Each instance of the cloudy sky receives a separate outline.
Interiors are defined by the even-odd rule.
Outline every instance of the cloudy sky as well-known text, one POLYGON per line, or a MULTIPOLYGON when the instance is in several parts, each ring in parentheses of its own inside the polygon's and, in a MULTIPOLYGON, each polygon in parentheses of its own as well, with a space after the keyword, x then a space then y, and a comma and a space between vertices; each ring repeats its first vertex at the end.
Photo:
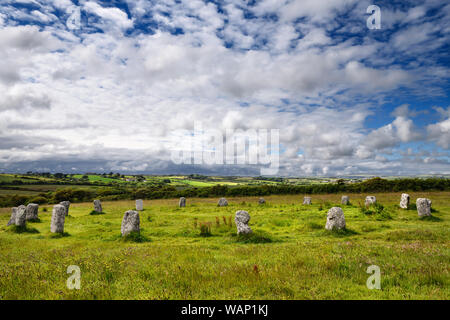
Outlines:
POLYGON ((204 127, 219 130, 280 129, 279 175, 299 176, 372 174, 383 175, 450 174, 450 3, 439 0, 415 1, 318 0, 204 1, 190 0, 138 1, 2 0, 0 6, 0 172, 49 171, 57 172, 186 173, 259 175, 259 167, 254 165, 179 165, 171 161, 171 149, 186 143, 178 131, 191 132, 196 121, 204 127), (368 29, 366 8, 373 3, 381 8, 381 29, 368 29))

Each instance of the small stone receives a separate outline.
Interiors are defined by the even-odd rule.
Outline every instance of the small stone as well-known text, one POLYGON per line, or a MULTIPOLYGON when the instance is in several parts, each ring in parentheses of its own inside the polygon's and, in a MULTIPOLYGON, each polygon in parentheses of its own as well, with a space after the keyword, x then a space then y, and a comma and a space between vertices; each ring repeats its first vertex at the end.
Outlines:
POLYGON ((336 229, 337 230, 344 229, 346 226, 345 219, 343 211, 340 207, 333 207, 328 211, 327 216, 327 220, 326 224, 325 229, 330 230, 336 229))
POLYGON ((179 207, 185 207, 186 205, 186 198, 184 197, 180 197, 179 202, 179 207))
POLYGON ((64 226, 66 213, 66 209, 64 205, 58 204, 59 205, 54 205, 52 213, 51 222, 51 232, 54 233, 63 233, 64 231, 64 226))
POLYGON ((235 223, 237 227, 237 233, 238 235, 243 234, 248 234, 252 233, 252 229, 248 226, 248 222, 250 221, 250 216, 247 211, 241 210, 240 210, 236 212, 235 217, 235 223))
POLYGON ((12 211, 9 222, 8 221, 7 226, 9 226, 15 224, 17 211, 18 209, 17 207, 13 207, 12 210, 12 211))
POLYGON ((122 222, 121 226, 121 230, 122 236, 126 236, 132 232, 140 232, 140 222, 139 211, 130 210, 125 212, 122 222))
POLYGON ((259 199, 258 203, 261 204, 265 204, 266 203, 264 198, 259 198, 259 199))
POLYGON ((68 216, 69 214, 70 201, 63 201, 59 203, 59 204, 64 206, 66 210, 66 211, 65 215, 68 216))
POLYGON ((429 216, 431 216, 431 210, 432 202, 430 199, 424 198, 419 198, 416 200, 416 204, 419 218, 420 217, 429 216))
POLYGON ((27 205, 26 210, 26 219, 27 221, 32 220, 37 220, 38 218, 38 211, 39 205, 37 204, 31 203, 27 205))
POLYGON ((367 196, 365 200, 365 205, 366 207, 376 203, 376 197, 374 196, 367 196))
POLYGON ((141 199, 137 199, 135 202, 136 210, 138 211, 142 211, 143 209, 143 200, 141 199))
POLYGON ((311 205, 311 197, 304 197, 303 204, 306 205, 311 205))
POLYGON ((349 203, 349 196, 342 196, 341 199, 341 204, 346 205, 350 204, 349 203))
POLYGON ((220 198, 218 202, 218 206, 222 207, 223 206, 228 206, 228 203, 226 199, 224 198, 220 198))
POLYGON ((401 195, 400 208, 407 209, 408 209, 409 204, 410 202, 410 198, 409 194, 404 193, 401 195))
POLYGON ((102 208, 101 201, 97 199, 96 200, 95 199, 93 203, 94 205, 94 211, 100 213, 104 212, 102 210, 102 208))

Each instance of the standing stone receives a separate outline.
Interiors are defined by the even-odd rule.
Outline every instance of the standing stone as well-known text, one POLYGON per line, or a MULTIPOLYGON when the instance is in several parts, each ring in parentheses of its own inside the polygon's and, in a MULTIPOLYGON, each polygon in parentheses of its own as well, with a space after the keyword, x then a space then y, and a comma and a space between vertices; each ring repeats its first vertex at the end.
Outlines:
POLYGON ((25 226, 26 222, 26 206, 22 205, 20 205, 17 209, 17 211, 15 217, 15 222, 16 226, 23 227, 25 226))
POLYGON ((259 198, 259 199, 258 203, 261 204, 265 204, 266 203, 264 198, 259 198))
POLYGON ((424 198, 419 198, 416 200, 416 204, 419 218, 420 217, 429 216, 431 216, 431 208, 432 202, 430 199, 424 198))
POLYGON ((138 211, 142 211, 143 209, 143 200, 141 199, 137 199, 135 202, 136 210, 138 211))
POLYGON ((341 199, 341 204, 346 205, 350 204, 349 203, 349 196, 342 196, 341 199))
POLYGON ((248 222, 250 221, 250 216, 247 211, 241 210, 240 210, 236 212, 235 217, 235 223, 237 227, 237 233, 238 235, 243 234, 248 234, 252 233, 252 229, 248 226, 248 222))
POLYGON ((326 224, 325 229, 330 230, 336 229, 337 230, 344 229, 346 226, 345 219, 343 211, 340 207, 333 207, 328 211, 327 216, 327 220, 326 224))
POLYGON ((180 197, 179 202, 179 207, 185 207, 186 205, 186 198, 184 197, 180 197))
POLYGON ((11 216, 9 222, 8 221, 7 226, 9 226, 15 224, 17 211, 18 209, 17 207, 13 207, 12 210, 11 216))
POLYGON ((26 219, 27 221, 32 220, 37 220, 38 218, 38 211, 39 205, 37 204, 31 203, 27 205, 26 210, 26 219))
POLYGON ((64 226, 66 213, 66 209, 64 205, 58 204, 59 205, 54 205, 52 213, 51 222, 51 230, 49 230, 53 233, 63 233, 64 231, 64 226))
POLYGON ((409 204, 410 202, 410 198, 409 194, 404 193, 401 195, 400 208, 407 209, 408 209, 409 204))
POLYGON ((365 205, 366 207, 376 203, 376 197, 374 196, 367 196, 365 200, 365 205))
POLYGON ((311 205, 311 197, 304 197, 303 204, 306 205, 311 205))
POLYGON ((224 198, 220 198, 218 202, 218 206, 222 207, 223 206, 228 206, 228 203, 226 199, 224 198))
POLYGON ((140 232, 140 221, 139 212, 137 211, 130 210, 125 212, 122 222, 121 226, 121 230, 122 236, 126 236, 132 232, 140 232))
POLYGON ((94 205, 94 211, 97 212, 101 213, 102 212, 102 208, 101 201, 97 199, 93 201, 94 205))
POLYGON ((69 214, 70 201, 63 201, 59 203, 59 204, 64 206, 66 210, 65 215, 68 216, 69 214))

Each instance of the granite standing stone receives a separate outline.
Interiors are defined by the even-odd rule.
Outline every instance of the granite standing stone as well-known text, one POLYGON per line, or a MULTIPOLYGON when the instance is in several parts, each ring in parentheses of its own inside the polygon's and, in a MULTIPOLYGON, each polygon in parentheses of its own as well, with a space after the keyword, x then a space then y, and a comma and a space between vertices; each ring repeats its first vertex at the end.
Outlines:
POLYGON ((54 233, 63 233, 64 231, 64 226, 66 213, 66 209, 64 205, 58 204, 59 205, 54 205, 52 213, 51 222, 51 232, 54 233))
POLYGON ((340 207, 333 207, 328 211, 326 224, 325 229, 330 230, 336 229, 337 230, 344 229, 346 226, 345 219, 343 211, 340 207))
POLYGON ((103 212, 102 209, 101 201, 97 199, 96 200, 95 199, 93 203, 94 205, 94 211, 99 212, 99 213, 103 212))
POLYGON ((401 195, 400 208, 407 209, 408 209, 409 204, 410 202, 410 198, 409 194, 404 193, 401 195))
POLYGON ((240 210, 236 212, 235 217, 235 221, 237 228, 237 233, 238 235, 243 234, 247 234, 252 233, 252 229, 248 226, 248 222, 250 221, 250 216, 247 211, 241 210, 240 210))
POLYGON ((37 204, 31 203, 27 205, 26 210, 26 220, 37 220, 38 218, 38 211, 39 205, 37 204))
POLYGON ((186 198, 184 197, 180 197, 179 202, 179 207, 185 207, 186 205, 186 198))
POLYGON ((342 196, 341 199, 341 204, 346 205, 350 204, 349 203, 349 196, 342 196))
POLYGON ((371 204, 375 204, 376 202, 376 197, 374 196, 367 196, 365 200, 365 206, 370 206, 371 204))
POLYGON ((311 197, 304 197, 303 204, 306 205, 311 205, 311 197))
POLYGON ((122 222, 121 226, 121 230, 122 236, 126 236, 132 232, 140 232, 140 222, 139 211, 130 210, 125 212, 122 222))
POLYGON ((25 226, 26 222, 26 206, 22 205, 20 205, 17 209, 17 211, 15 217, 15 222, 16 226, 23 227, 25 226))
POLYGON ((59 204, 64 206, 66 210, 65 215, 68 216, 69 214, 70 201, 63 201, 59 203, 59 204))
POLYGON ((429 216, 431 216, 431 210, 432 202, 430 199, 424 198, 419 198, 416 200, 416 204, 419 218, 420 217, 429 216))
POLYGON ((266 203, 264 198, 259 198, 259 199, 258 203, 261 204, 265 204, 266 203))
POLYGON ((223 206, 228 206, 228 203, 226 199, 224 198, 220 198, 218 202, 218 206, 222 207, 223 206))
POLYGON ((18 209, 17 207, 13 207, 12 210, 12 211, 9 222, 8 221, 7 226, 13 225, 13 224, 15 225, 17 211, 18 209))
POLYGON ((137 199, 135 202, 136 210, 138 211, 142 211, 143 209, 143 200, 141 199, 137 199))

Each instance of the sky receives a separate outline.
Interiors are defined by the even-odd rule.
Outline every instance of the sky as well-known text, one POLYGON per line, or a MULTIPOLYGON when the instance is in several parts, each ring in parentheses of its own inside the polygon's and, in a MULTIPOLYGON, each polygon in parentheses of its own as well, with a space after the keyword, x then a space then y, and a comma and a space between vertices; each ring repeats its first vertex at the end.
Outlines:
MULTIPOLYGON (((195 124, 216 132, 259 130, 279 130, 279 143, 277 176, 321 176, 450 174, 450 2, 437 0, 415 1, 316 0, 204 1, 192 0, 138 1, 2 0, 0 6, 0 172, 105 172, 167 174, 259 175, 264 164, 177 163, 173 161, 173 150, 185 150, 192 140, 195 124), (380 9, 380 29, 369 28, 367 8, 375 3, 380 9)), ((273 147, 258 144, 258 148, 274 155, 273 147)))

